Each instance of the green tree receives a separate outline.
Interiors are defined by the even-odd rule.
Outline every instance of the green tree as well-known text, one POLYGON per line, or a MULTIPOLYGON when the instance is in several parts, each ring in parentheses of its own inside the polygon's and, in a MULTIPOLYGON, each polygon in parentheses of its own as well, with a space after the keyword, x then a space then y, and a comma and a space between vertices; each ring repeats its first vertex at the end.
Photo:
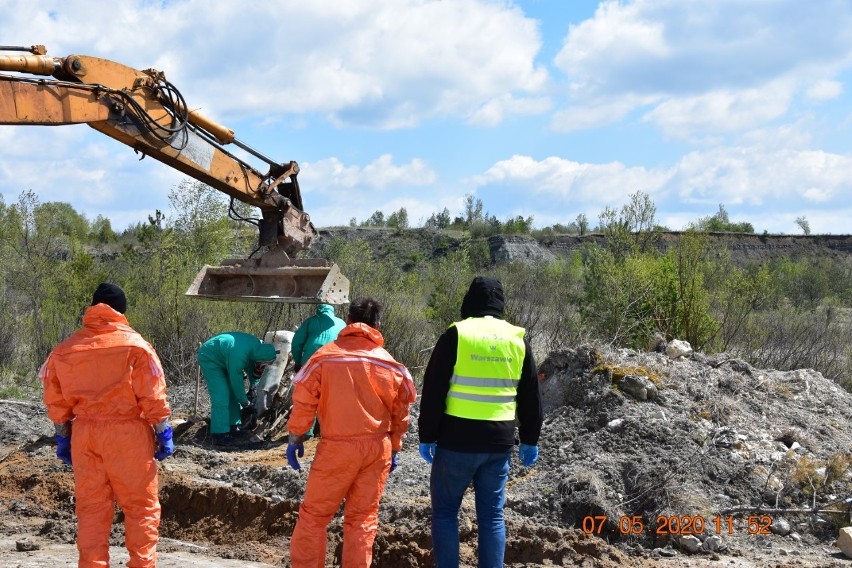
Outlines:
POLYGON ((465 194, 464 201, 463 222, 468 229, 477 224, 484 222, 485 218, 483 210, 484 210, 484 206, 482 200, 476 197, 472 194, 465 194))
POLYGON ((388 227, 399 229, 404 229, 408 228, 408 215, 407 211, 405 207, 401 207, 399 210, 391 214, 388 218, 386 223, 388 227))
POLYGON ((671 265, 674 269, 675 294, 666 298, 668 302, 664 309, 668 316, 665 332, 668 337, 686 339, 695 349, 703 349, 716 334, 719 326, 710 311, 711 296, 704 285, 704 276, 708 268, 709 245, 706 236, 694 232, 686 231, 663 261, 664 265, 671 265))
POLYGON ((708 217, 700 218, 698 222, 692 225, 696 230, 707 232, 723 232, 746 233, 754 233, 754 227, 748 222, 735 223, 730 221, 729 215, 723 204, 720 204, 718 212, 713 215, 708 217))
POLYGON ((88 238, 100 244, 107 244, 116 241, 116 234, 112 229, 110 220, 102 215, 98 215, 91 224, 88 235, 88 238))
POLYGON ((86 235, 88 226, 84 219, 66 204, 40 204, 33 190, 21 193, 16 204, 4 210, 2 222, 2 241, 6 244, 5 251, 4 280, 8 290, 18 301, 15 327, 21 335, 28 338, 21 361, 21 369, 32 376, 54 346, 76 328, 81 307, 88 305, 95 282, 104 275, 96 272, 91 257, 84 252, 78 238, 86 235))
POLYGON ((654 230, 655 222, 656 207, 648 194, 638 191, 629 196, 631 201, 621 207, 620 211, 608 206, 599 214, 599 222, 598 231, 604 234, 609 249, 618 256, 623 256, 634 250, 647 251, 651 249, 657 236, 654 230))
POLYGON ((365 227, 382 227, 386 226, 385 216, 383 212, 377 209, 368 219, 364 221, 361 225, 365 227))
POLYGON ((584 235, 588 232, 589 224, 589 220, 585 214, 581 213, 577 217, 575 221, 577 227, 580 235, 584 235))
POLYGON ((509 234, 528 234, 531 232, 533 221, 533 217, 531 216, 525 218, 519 215, 509 219, 502 225, 502 232, 509 234))
MULTIPOLYGON (((122 254, 122 282, 129 299, 128 314, 135 326, 158 350, 167 376, 177 381, 194 375, 196 351, 199 343, 213 332, 222 330, 212 329, 201 301, 188 299, 184 294, 198 272, 206 264, 215 265, 228 255, 234 244, 233 233, 227 218, 228 205, 217 191, 199 182, 184 181, 169 193, 170 206, 174 213, 171 221, 160 211, 150 218, 147 227, 141 229, 139 246, 122 254)), ((256 307, 244 306, 241 310, 245 316, 258 313, 256 307)), ((252 326, 238 329, 256 329, 258 324, 254 321, 252 326)))
POLYGON ((70 204, 61 202, 49 202, 35 205, 34 214, 38 218, 37 223, 42 232, 46 231, 57 236, 61 235, 66 237, 66 242, 77 241, 83 241, 89 233, 89 224, 84 216, 76 212, 70 204))
POLYGON ((614 343, 642 349, 656 332, 661 332, 668 338, 686 339, 697 349, 703 348, 718 332, 718 324, 710 312, 710 295, 704 285, 708 249, 706 239, 694 233, 686 233, 673 248, 664 255, 630 249, 626 253, 593 247, 587 252, 580 308, 584 321, 599 335, 614 343))
POLYGON ((428 298, 425 310, 425 316, 433 325, 434 333, 440 333, 452 323, 460 318, 459 310, 464 296, 474 276, 474 267, 470 257, 470 243, 460 249, 438 259, 432 264, 426 283, 428 298))
POLYGON ((438 229, 445 229, 449 228, 451 221, 449 209, 445 208, 439 213, 433 213, 427 220, 424 227, 438 229))

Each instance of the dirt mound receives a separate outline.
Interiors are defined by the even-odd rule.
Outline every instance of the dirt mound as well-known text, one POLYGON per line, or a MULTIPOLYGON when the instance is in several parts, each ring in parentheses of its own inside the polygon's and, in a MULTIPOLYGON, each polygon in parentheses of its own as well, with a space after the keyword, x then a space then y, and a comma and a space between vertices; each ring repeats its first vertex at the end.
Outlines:
POLYGON ((812 370, 786 372, 755 370, 742 361, 721 355, 710 359, 699 354, 672 359, 664 354, 584 347, 552 354, 542 365, 544 397, 549 407, 541 443, 543 450, 537 470, 548 475, 530 475, 516 481, 508 507, 542 523, 585 528, 614 542, 651 549, 667 545, 704 554, 750 546, 742 537, 794 547, 804 543, 816 546, 832 544, 838 524, 849 517, 848 497, 852 496, 852 431, 852 396, 812 370))

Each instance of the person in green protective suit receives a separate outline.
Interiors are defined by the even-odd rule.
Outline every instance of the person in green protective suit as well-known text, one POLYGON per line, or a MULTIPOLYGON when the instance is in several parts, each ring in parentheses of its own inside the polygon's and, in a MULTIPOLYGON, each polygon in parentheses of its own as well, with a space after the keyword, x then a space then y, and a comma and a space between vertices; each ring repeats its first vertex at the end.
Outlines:
MULTIPOLYGON (((315 315, 309 317, 303 321, 294 334, 291 344, 291 353, 294 363, 294 374, 299 371, 319 348, 337 339, 339 332, 346 326, 346 322, 335 315, 333 306, 326 304, 319 304, 316 309, 315 315)), ((317 421, 315 420, 313 425, 306 434, 307 439, 318 434, 317 421)))
POLYGON ((230 331, 215 335, 202 344, 197 353, 198 362, 209 392, 211 404, 210 433, 214 444, 226 446, 239 444, 241 413, 251 405, 245 387, 245 377, 248 376, 250 386, 257 382, 261 376, 264 367, 275 359, 276 353, 274 345, 265 343, 251 334, 235 331, 230 331))
POLYGON ((347 324, 335 314, 333 306, 326 304, 319 304, 314 315, 303 321, 294 334, 291 344, 291 352, 295 367, 293 371, 297 372, 319 348, 337 339, 339 333, 347 324))

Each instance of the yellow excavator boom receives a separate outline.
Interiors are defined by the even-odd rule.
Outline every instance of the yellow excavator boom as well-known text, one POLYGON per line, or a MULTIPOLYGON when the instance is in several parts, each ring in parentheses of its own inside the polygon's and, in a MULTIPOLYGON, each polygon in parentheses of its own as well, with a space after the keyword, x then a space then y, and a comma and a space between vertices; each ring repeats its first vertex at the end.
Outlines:
POLYGON ((221 267, 205 266, 187 291, 188 296, 210 299, 302 303, 348 303, 348 281, 333 264, 321 260, 293 259, 296 254, 309 247, 318 234, 308 214, 304 212, 298 180, 299 166, 295 161, 278 163, 237 139, 232 130, 189 108, 180 91, 167 81, 163 72, 153 69, 138 70, 115 62, 91 56, 73 55, 61 58, 50 57, 42 44, 26 47, 0 46, 0 125, 63 125, 84 123, 104 134, 125 144, 144 156, 149 156, 260 210, 261 218, 254 220, 259 230, 259 246, 267 247, 267 253, 256 259, 233 259, 224 261, 221 267), (231 143, 266 163, 268 169, 263 173, 225 148, 231 143))

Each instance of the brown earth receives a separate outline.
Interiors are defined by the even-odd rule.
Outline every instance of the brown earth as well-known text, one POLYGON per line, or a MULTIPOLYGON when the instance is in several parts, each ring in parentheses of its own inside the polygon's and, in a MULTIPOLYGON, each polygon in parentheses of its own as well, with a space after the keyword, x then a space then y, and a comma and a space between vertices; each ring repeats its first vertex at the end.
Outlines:
MULTIPOLYGON (((852 397, 813 371, 784 373, 752 369, 740 361, 697 356, 671 361, 661 354, 584 348, 553 354, 542 364, 547 415, 541 442, 541 460, 532 468, 513 467, 507 492, 507 566, 664 567, 818 567, 850 565, 833 545, 837 528, 824 513, 808 512, 813 501, 817 509, 836 508, 838 524, 849 511, 836 505, 852 495, 849 467, 829 481, 811 477, 818 488, 816 498, 795 481, 803 456, 818 465, 837 455, 852 458, 852 397), (703 538, 715 533, 712 517, 732 518, 731 535, 722 524, 722 547, 714 552, 687 553, 674 534, 657 535, 654 526, 657 516, 702 517, 708 526, 703 538), (656 382, 660 394, 653 400, 634 399, 620 388, 618 369, 644 370, 656 382), (790 534, 748 534, 747 515, 777 507, 786 513, 769 513, 776 525, 783 517, 791 526, 790 534), (617 526, 621 517, 639 517, 646 527, 632 535, 622 535, 617 526), (583 533, 584 518, 607 515, 599 536, 583 533)), ((205 421, 191 418, 191 386, 169 392, 179 423, 176 455, 160 464, 162 513, 160 567, 289 566, 289 544, 316 441, 308 441, 301 473, 287 467, 282 440, 274 437, 253 450, 218 451, 207 444, 205 421)), ((71 566, 76 564, 73 473, 55 457, 52 429, 39 402, 0 401, 0 567, 71 566)), ((416 453, 416 404, 412 409, 412 426, 397 470, 390 477, 380 511, 380 527, 374 550, 375 567, 431 566, 428 467, 416 453)), ((467 495, 460 515, 462 560, 464 566, 476 565, 476 526, 472 497, 467 495)), ((340 565, 341 514, 330 523, 327 565, 340 565)), ((118 510, 110 541, 115 561, 124 563, 122 516, 118 510)))

